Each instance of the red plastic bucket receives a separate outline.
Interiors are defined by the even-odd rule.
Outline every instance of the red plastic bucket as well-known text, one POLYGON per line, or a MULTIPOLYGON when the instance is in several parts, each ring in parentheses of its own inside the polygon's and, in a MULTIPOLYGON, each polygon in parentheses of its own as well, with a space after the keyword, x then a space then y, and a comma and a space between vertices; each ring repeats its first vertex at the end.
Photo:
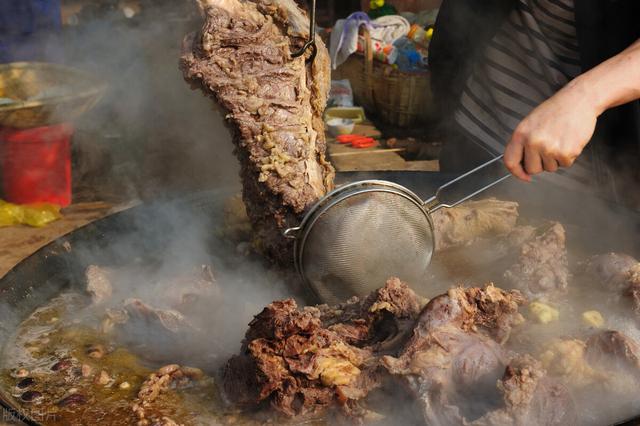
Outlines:
POLYGON ((67 124, 26 129, 0 129, 0 155, 2 175, 2 183, 5 196, 8 201, 18 204, 26 204, 43 202, 56 204, 64 207, 71 203, 71 162, 70 141, 73 134, 73 127, 67 124))

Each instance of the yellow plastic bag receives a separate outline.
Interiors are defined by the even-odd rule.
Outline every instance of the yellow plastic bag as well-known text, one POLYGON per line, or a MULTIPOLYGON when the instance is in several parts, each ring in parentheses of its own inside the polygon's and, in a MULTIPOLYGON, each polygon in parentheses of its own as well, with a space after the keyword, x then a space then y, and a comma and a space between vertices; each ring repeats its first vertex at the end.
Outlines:
POLYGON ((0 200, 0 227, 22 224, 34 227, 42 227, 62 217, 60 210, 60 206, 45 203, 20 206, 0 200))
POLYGON ((15 225, 22 223, 23 217, 23 209, 16 205, 0 200, 0 227, 3 227, 15 225))

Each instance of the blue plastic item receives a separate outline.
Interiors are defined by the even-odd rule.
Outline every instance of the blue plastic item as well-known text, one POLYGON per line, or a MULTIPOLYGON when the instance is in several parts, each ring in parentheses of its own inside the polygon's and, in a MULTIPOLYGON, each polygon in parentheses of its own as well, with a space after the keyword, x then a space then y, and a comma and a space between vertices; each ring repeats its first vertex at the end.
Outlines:
POLYGON ((61 28, 61 0, 0 0, 0 63, 37 60, 54 60, 56 55, 55 42, 51 39, 61 28))
POLYGON ((414 42, 406 37, 403 37, 395 41, 394 45, 398 50, 398 56, 396 63, 400 71, 407 72, 424 71, 422 56, 416 49, 414 42))

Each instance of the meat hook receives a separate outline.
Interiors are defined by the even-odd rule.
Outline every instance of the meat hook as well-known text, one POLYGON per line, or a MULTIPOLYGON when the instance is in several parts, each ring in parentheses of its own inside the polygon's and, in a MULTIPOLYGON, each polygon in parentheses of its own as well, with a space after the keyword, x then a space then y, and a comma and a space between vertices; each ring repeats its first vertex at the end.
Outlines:
POLYGON ((312 63, 317 55, 316 34, 316 24, 315 20, 316 14, 316 0, 312 0, 312 3, 310 13, 310 31, 309 38, 300 50, 292 53, 292 58, 296 58, 304 55, 308 48, 312 48, 310 57, 305 61, 308 63, 312 63))

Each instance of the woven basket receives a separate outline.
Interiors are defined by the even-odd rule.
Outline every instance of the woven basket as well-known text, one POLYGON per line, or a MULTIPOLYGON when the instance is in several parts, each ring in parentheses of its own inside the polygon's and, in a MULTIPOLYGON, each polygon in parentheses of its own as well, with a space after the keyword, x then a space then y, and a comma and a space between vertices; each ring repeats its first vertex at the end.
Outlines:
POLYGON ((432 95, 430 85, 430 73, 426 72, 419 73, 403 72, 390 65, 374 60, 372 43, 370 33, 365 28, 364 32, 365 44, 365 55, 353 55, 334 72, 334 79, 348 79, 352 86, 355 102, 364 107, 366 111, 379 117, 388 124, 399 127, 408 127, 426 120, 432 116, 433 110, 432 95))
POLYGON ((0 105, 0 126, 15 128, 30 128, 72 121, 90 109, 99 101, 106 89, 106 85, 91 75, 79 70, 56 64, 28 62, 0 65, 0 97, 14 98, 19 101, 6 105, 0 105), (29 98, 52 88, 57 89, 59 93, 41 100, 29 100, 29 98))

